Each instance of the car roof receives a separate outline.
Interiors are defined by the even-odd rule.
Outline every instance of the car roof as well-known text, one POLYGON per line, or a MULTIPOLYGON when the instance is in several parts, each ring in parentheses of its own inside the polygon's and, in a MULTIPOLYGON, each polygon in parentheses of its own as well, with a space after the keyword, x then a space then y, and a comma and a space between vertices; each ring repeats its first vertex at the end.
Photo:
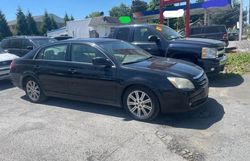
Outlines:
POLYGON ((162 24, 157 24, 151 23, 153 24, 134 24, 126 25, 116 26, 112 28, 118 28, 131 27, 145 26, 151 26, 160 25, 162 24))
POLYGON ((5 38, 8 39, 13 39, 18 38, 31 39, 44 39, 49 38, 51 37, 39 36, 13 36, 5 38))
MULTIPOLYGON (((74 39, 70 39, 61 41, 62 42, 66 42, 73 43, 71 42, 78 43, 84 42, 87 43, 95 43, 108 42, 112 42, 117 41, 115 42, 120 42, 121 40, 106 38, 72 38, 74 39)), ((61 42, 56 42, 59 43, 61 42)))

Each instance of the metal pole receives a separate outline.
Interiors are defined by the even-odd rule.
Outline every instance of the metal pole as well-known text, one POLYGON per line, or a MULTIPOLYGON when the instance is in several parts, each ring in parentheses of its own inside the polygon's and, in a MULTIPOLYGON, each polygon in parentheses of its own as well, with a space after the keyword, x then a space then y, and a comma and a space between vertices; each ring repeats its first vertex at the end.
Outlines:
POLYGON ((185 35, 186 33, 186 37, 189 37, 190 33, 190 0, 186 0, 186 13, 185 17, 186 15, 185 21, 186 29, 185 33, 186 31, 185 35))
POLYGON ((164 0, 160 0, 160 24, 163 24, 164 19, 163 15, 164 9, 164 0))
POLYGON ((239 24, 239 41, 243 40, 242 39, 242 32, 243 18, 243 0, 241 0, 240 3, 240 11, 239 24))

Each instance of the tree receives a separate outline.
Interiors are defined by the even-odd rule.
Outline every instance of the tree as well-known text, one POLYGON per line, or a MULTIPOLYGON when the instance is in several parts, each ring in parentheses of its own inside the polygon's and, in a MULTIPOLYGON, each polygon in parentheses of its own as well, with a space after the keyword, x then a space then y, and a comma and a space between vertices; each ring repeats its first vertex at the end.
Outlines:
POLYGON ((139 12, 147 10, 148 6, 147 2, 140 0, 133 0, 132 2, 131 11, 132 13, 139 12))
POLYGON ((64 19, 64 23, 66 26, 66 22, 71 20, 69 18, 69 17, 67 13, 65 13, 64 19))
MULTIPOLYGON (((236 1, 234 1, 234 7, 230 10, 226 11, 222 11, 215 13, 211 15, 211 22, 214 24, 223 24, 227 26, 228 27, 232 27, 236 26, 237 22, 239 21, 240 9, 240 4, 236 1)), ((244 21, 246 21, 247 13, 245 10, 243 13, 244 21)))
POLYGON ((52 29, 51 20, 46 10, 43 18, 43 19, 41 31, 42 34, 46 34, 48 30, 49 31, 52 29))
POLYGON ((91 13, 87 16, 84 18, 90 18, 102 16, 104 15, 104 12, 100 12, 96 11, 98 12, 93 12, 91 13))
POLYGON ((159 10, 160 8, 160 0, 151 0, 148 5, 148 10, 159 10))
POLYGON ((1 40, 6 37, 11 36, 12 36, 12 34, 6 20, 5 16, 2 12, 1 10, 0 13, 0 40, 1 40))
POLYGON ((39 31, 38 30, 37 25, 31 13, 29 11, 28 14, 26 17, 28 32, 29 35, 39 35, 39 31))
POLYGON ((70 20, 73 21, 74 20, 74 16, 73 18, 72 14, 70 20))
POLYGON ((17 15, 16 21, 17 20, 16 30, 16 34, 19 35, 25 35, 29 34, 28 29, 28 27, 25 15, 24 14, 21 9, 22 8, 18 8, 17 12, 16 16, 17 15))
POLYGON ((50 17, 51 25, 51 29, 56 30, 54 29, 58 29, 58 26, 53 16, 50 17))
POLYGON ((129 7, 126 5, 122 3, 121 2, 120 6, 113 7, 109 12, 110 16, 115 17, 125 16, 129 16, 131 15, 131 11, 129 7))

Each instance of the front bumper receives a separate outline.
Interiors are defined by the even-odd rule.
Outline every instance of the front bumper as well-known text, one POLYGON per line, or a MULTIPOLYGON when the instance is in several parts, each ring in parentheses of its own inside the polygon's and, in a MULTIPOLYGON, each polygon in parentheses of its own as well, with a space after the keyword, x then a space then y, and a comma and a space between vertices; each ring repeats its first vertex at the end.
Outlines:
POLYGON ((184 91, 180 90, 174 91, 162 91, 160 100, 161 110, 162 113, 184 112, 185 112, 196 109, 197 108, 204 104, 207 101, 209 92, 208 83, 207 84, 199 89, 195 89, 194 91, 184 91))
POLYGON ((199 66, 201 66, 207 74, 208 73, 214 72, 219 73, 221 71, 223 71, 226 63, 227 62, 227 58, 224 54, 223 56, 215 59, 202 59, 198 60, 199 66))

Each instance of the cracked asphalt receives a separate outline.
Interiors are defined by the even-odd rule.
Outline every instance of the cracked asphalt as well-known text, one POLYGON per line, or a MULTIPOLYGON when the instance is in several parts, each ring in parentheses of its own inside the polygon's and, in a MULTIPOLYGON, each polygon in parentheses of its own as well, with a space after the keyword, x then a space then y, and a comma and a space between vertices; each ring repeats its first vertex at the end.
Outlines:
POLYGON ((97 161, 180 161, 184 160, 191 161, 231 161, 248 160, 250 156, 250 74, 243 76, 235 75, 227 76, 223 75, 210 81, 210 97, 208 103, 201 108, 188 113, 160 115, 155 121, 146 123, 133 120, 129 118, 123 109, 107 106, 86 103, 54 98, 51 98, 43 104, 34 104, 29 102, 23 91, 17 88, 13 87, 9 81, 0 81, 0 160, 5 161, 97 161))

